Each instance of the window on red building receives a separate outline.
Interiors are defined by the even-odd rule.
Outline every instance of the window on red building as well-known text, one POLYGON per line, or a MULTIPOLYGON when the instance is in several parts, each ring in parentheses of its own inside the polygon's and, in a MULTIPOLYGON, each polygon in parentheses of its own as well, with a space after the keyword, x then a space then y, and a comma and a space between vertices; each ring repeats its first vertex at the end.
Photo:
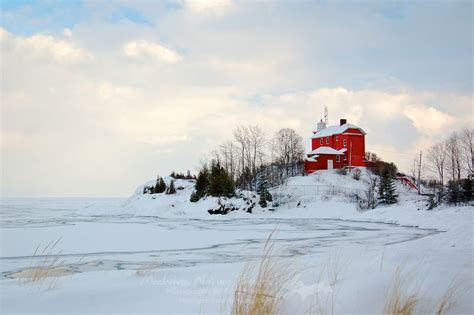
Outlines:
POLYGON ((329 144, 329 137, 326 137, 326 144, 329 144))

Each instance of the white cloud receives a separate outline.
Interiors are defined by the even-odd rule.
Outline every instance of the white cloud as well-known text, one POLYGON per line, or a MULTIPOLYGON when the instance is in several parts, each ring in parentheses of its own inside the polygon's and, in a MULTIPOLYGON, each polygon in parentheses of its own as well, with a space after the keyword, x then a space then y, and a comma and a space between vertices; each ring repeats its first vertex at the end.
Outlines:
POLYGON ((51 57, 57 61, 76 62, 85 60, 91 58, 91 54, 87 51, 79 47, 71 41, 61 40, 49 35, 37 34, 27 37, 14 36, 3 29, 0 28, 0 39, 3 45, 10 45, 20 53, 44 57, 51 57))
POLYGON ((205 13, 222 14, 231 10, 234 6, 233 0, 185 0, 184 3, 186 8, 195 13, 201 13, 199 14, 205 13))
POLYGON ((412 120, 413 124, 418 131, 422 134, 428 136, 434 137, 442 133, 445 135, 449 134, 452 130, 449 128, 454 124, 456 120, 451 116, 435 108, 427 106, 423 104, 419 104, 415 105, 411 105, 406 107, 403 112, 406 116, 412 120))
POLYGON ((71 29, 67 28, 66 27, 63 31, 63 34, 64 36, 69 38, 72 37, 72 33, 71 29))
POLYGON ((155 58, 161 62, 168 63, 174 63, 178 62, 182 60, 182 56, 178 53, 159 44, 153 42, 142 40, 138 40, 136 41, 129 41, 123 45, 123 50, 125 54, 129 57, 143 57, 143 56, 155 58))
POLYGON ((106 100, 111 100, 115 99, 124 100, 130 100, 137 99, 140 93, 135 89, 125 86, 119 86, 108 83, 103 83, 98 85, 97 90, 100 97, 106 100))

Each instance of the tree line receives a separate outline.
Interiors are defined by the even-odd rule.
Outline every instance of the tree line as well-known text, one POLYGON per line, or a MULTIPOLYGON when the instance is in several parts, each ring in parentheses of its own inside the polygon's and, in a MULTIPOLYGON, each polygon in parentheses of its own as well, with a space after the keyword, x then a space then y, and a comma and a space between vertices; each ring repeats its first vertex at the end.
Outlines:
POLYGON ((302 138, 296 131, 290 128, 284 128, 279 130, 270 138, 268 138, 262 128, 256 125, 240 126, 233 131, 233 138, 225 142, 212 151, 210 157, 212 161, 218 162, 235 182, 236 186, 243 189, 257 189, 251 185, 256 179, 262 168, 272 165, 283 167, 284 166, 302 162, 304 157, 305 151, 302 138))
POLYGON ((443 186, 448 181, 459 181, 464 177, 472 177, 474 173, 473 163, 474 161, 474 144, 473 139, 474 129, 470 128, 465 128, 459 132, 453 132, 446 140, 438 142, 428 149, 427 159, 428 167, 437 177, 438 183, 443 186))
POLYGON ((465 128, 458 132, 452 132, 446 139, 436 143, 428 149, 427 156, 427 167, 436 177, 436 181, 431 183, 431 186, 437 190, 434 200, 432 201, 434 205, 443 201, 456 204, 461 203, 468 203, 472 201, 473 182, 474 170, 473 166, 474 158, 474 140, 473 142, 474 129, 470 128, 465 128))
POLYGON ((281 181, 281 177, 274 174, 285 172, 292 176, 297 174, 295 165, 299 165, 300 174, 302 174, 303 167, 304 149, 302 137, 290 128, 284 128, 277 131, 271 138, 267 138, 262 128, 256 125, 237 127, 233 132, 233 137, 213 150, 210 155, 210 161, 202 163, 196 181, 195 191, 191 197, 191 201, 197 201, 206 195, 219 197, 223 196, 228 197, 234 195, 236 188, 262 192, 261 204, 266 206, 266 202, 271 200, 271 196, 267 190, 269 182, 277 178, 281 181))

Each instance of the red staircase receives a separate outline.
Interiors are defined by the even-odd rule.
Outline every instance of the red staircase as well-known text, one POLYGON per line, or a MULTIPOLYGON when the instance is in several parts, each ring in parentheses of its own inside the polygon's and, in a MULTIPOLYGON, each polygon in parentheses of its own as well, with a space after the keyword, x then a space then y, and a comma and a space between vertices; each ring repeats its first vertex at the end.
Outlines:
POLYGON ((419 192, 419 190, 417 186, 412 182, 412 180, 407 177, 401 176, 397 176, 396 179, 401 181, 404 184, 414 189, 418 192, 419 192))

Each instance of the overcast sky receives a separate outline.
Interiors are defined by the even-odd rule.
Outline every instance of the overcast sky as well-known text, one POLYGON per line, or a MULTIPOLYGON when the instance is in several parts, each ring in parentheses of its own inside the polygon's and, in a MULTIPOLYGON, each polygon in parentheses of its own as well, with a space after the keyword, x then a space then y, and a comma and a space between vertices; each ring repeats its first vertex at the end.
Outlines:
POLYGON ((407 169, 412 162, 414 153, 445 137, 449 132, 473 123, 473 5, 471 1, 408 2, 258 1, 39 1, 35 2, 2 0, 0 27, 1 57, 1 196, 129 196, 139 184, 160 174, 197 168, 200 159, 221 142, 231 137, 233 128, 242 124, 260 124, 270 137, 278 128, 293 127, 303 136, 308 147, 312 129, 323 114, 323 107, 328 105, 330 124, 343 117, 365 129, 367 148, 407 169))

